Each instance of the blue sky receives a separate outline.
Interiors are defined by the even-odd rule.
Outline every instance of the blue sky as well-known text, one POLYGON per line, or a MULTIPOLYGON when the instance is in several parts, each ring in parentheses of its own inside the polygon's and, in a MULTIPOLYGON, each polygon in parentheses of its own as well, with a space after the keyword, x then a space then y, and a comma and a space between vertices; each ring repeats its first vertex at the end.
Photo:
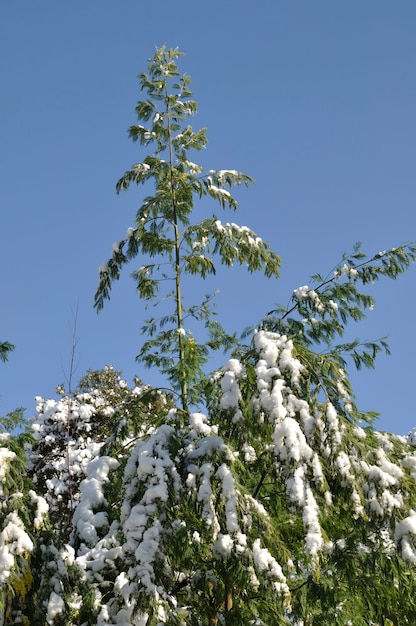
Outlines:
MULTIPOLYGON (((236 215, 220 216, 253 228, 283 259, 280 281, 268 281, 238 270, 224 270, 207 289, 220 288, 217 311, 226 328, 237 331, 257 322, 276 302, 286 303, 293 289, 308 282, 311 273, 327 273, 358 240, 369 255, 416 238, 416 141, 416 3, 410 0, 394 3, 382 0, 338 2, 319 0, 280 1, 213 0, 209 3, 88 0, 70 2, 24 0, 0 3, 0 130, 1 136, 0 209, 0 337, 17 345, 7 364, 0 364, 0 414, 24 405, 27 417, 35 411, 34 396, 54 397, 55 387, 69 375, 74 310, 78 310, 75 382, 88 369, 112 363, 130 383, 135 373, 153 384, 160 382, 155 372, 144 371, 134 360, 140 346, 139 328, 146 314, 129 277, 131 266, 113 290, 112 299, 98 317, 92 306, 100 264, 108 258, 113 242, 124 236, 146 191, 139 187, 117 197, 114 185, 123 172, 147 153, 127 139, 127 128, 135 122, 134 107, 140 96, 137 78, 158 45, 177 46, 186 53, 180 68, 190 74, 199 112, 192 125, 208 129, 208 149, 193 159, 210 169, 237 169, 253 176, 257 185, 237 192, 240 208, 236 215)), ((392 357, 380 358, 377 370, 352 376, 360 408, 382 413, 377 426, 403 435, 416 425, 416 412, 413 406, 415 336, 414 323, 416 267, 412 269, 397 281, 384 281, 373 288, 377 306, 365 322, 350 328, 351 338, 373 339, 389 334, 392 357)))

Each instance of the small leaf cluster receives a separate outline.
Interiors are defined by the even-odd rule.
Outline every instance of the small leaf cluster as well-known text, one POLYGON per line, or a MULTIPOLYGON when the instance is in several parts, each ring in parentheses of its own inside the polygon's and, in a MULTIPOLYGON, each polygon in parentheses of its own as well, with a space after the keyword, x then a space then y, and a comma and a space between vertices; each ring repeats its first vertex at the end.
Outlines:
POLYGON ((5 342, 0 342, 0 360, 4 362, 8 360, 9 353, 13 351, 14 351, 15 347, 14 345, 7 341, 3 341, 5 342))

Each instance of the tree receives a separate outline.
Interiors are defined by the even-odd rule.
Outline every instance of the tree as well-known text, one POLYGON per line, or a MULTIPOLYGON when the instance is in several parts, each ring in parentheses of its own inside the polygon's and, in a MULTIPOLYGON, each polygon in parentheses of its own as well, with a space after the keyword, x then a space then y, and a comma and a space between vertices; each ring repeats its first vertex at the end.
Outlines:
MULTIPOLYGON (((24 409, 22 408, 18 408, 4 416, 0 416, 0 432, 6 432, 10 431, 24 423, 23 415, 24 409)), ((15 350, 15 346, 6 340, 5 342, 0 342, 0 361, 6 362, 8 360, 9 354, 15 350)))
MULTIPOLYGON (((107 442, 86 466, 74 517, 77 526, 64 550, 72 549, 66 584, 55 623, 140 624, 248 623, 267 624, 413 624, 415 617, 412 597, 415 590, 414 507, 414 480, 416 461, 415 448, 404 439, 361 426, 356 422, 375 417, 357 412, 345 372, 341 371, 341 346, 334 347, 328 354, 312 352, 310 332, 329 316, 340 316, 340 332, 349 314, 357 316, 352 303, 363 300, 372 307, 372 299, 359 291, 358 284, 367 281, 367 275, 396 277, 413 257, 414 251, 394 250, 363 262, 361 252, 341 263, 331 279, 320 287, 295 289, 291 309, 269 315, 255 336, 251 350, 238 359, 232 358, 211 383, 209 416, 191 412, 186 423, 178 423, 177 410, 162 406, 159 419, 150 411, 118 437, 104 429, 107 442), (89 590, 80 614, 72 609, 74 591, 82 582, 89 590), (285 323, 293 338, 266 327, 285 323), (303 317, 304 338, 295 322, 295 311, 303 317), (135 424, 142 431, 133 442, 128 434, 135 424)), ((121 407, 120 418, 127 415, 118 382, 114 388, 106 373, 89 375, 89 381, 104 380, 103 394, 121 407)), ((372 364, 377 347, 346 345, 357 363, 372 364)), ((89 423, 99 423, 85 410, 91 400, 78 396, 76 415, 88 416, 89 423)), ((97 394, 95 402, 105 412, 115 413, 97 394)), ((38 420, 49 424, 52 417, 40 414, 38 420)), ((315 342, 325 337, 324 333, 312 337, 315 342)))
POLYGON ((222 208, 237 208, 227 188, 252 180, 234 170, 203 172, 188 159, 188 150, 205 145, 205 131, 194 132, 185 119, 197 110, 189 90, 189 77, 179 75, 176 62, 180 52, 161 48, 150 61, 149 73, 140 75, 141 85, 149 97, 135 108, 144 125, 132 126, 129 134, 145 146, 153 144, 156 151, 126 172, 116 188, 154 180, 154 195, 146 197, 126 238, 114 245, 112 258, 101 269, 95 304, 100 310, 123 266, 139 254, 145 262, 134 274, 140 298, 160 304, 158 291, 169 279, 174 287, 167 300, 173 309, 147 321, 139 360, 165 373, 171 391, 150 389, 137 380, 132 390, 112 368, 86 374, 74 394, 63 394, 58 401, 39 399, 29 466, 36 494, 50 508, 31 551, 31 582, 24 594, 25 602, 9 611, 9 623, 31 617, 37 623, 87 625, 280 625, 410 625, 416 622, 413 598, 416 588, 416 457, 412 435, 407 438, 377 431, 372 424, 376 415, 359 411, 349 380, 348 365, 373 367, 378 351, 389 349, 384 340, 364 343, 342 341, 347 322, 361 319, 374 302, 366 287, 379 278, 396 278, 416 260, 416 248, 412 243, 367 257, 358 246, 329 275, 312 277, 312 284, 294 290, 288 307, 273 307, 245 345, 214 319, 209 295, 201 305, 185 304, 186 273, 204 277, 216 270, 212 254, 228 267, 235 261, 277 277, 280 258, 248 228, 220 222, 215 215, 196 224, 192 221, 193 200, 206 195, 219 201, 222 208), (203 373, 210 350, 231 349, 227 363, 214 374, 203 373), (197 340, 185 327, 185 319, 206 324, 209 338, 197 340))
MULTIPOLYGON (((42 501, 33 490, 30 481, 27 477, 26 466, 27 460, 25 450, 31 438, 26 431, 13 435, 9 433, 23 424, 23 409, 16 409, 0 419, 0 624, 12 623, 13 618, 23 613, 26 608, 25 595, 32 582, 32 575, 30 565, 30 558, 34 545, 34 535, 39 527, 42 514, 42 501)), ((10 354, 16 347, 8 342, 0 342, 0 360, 7 361, 10 354)))
MULTIPOLYGON (((384 505, 378 503, 376 474, 386 472, 385 451, 377 439, 356 425, 373 420, 374 415, 359 412, 345 370, 345 354, 351 355, 356 366, 372 366, 379 349, 389 350, 383 340, 362 345, 356 342, 331 346, 334 338, 343 334, 346 321, 361 318, 373 299, 356 288, 383 276, 395 278, 416 258, 414 246, 406 246, 365 259, 358 247, 327 279, 316 275, 317 287, 295 289, 291 309, 274 311, 266 317, 252 347, 239 360, 233 359, 208 391, 209 419, 199 417, 202 441, 213 435, 214 422, 221 436, 214 447, 199 453, 200 441, 189 443, 198 463, 182 457, 180 466, 195 469, 186 475, 193 487, 187 494, 195 515, 207 519, 211 534, 203 540, 205 566, 197 575, 188 573, 179 552, 169 558, 163 537, 158 544, 159 554, 175 566, 182 593, 191 593, 195 604, 199 594, 207 601, 208 572, 216 572, 210 587, 211 619, 249 619, 247 605, 256 606, 255 595, 240 606, 230 600, 237 590, 245 594, 250 587, 249 574, 254 564, 272 580, 288 603, 298 602, 297 612, 304 619, 351 619, 348 597, 331 598, 329 581, 318 572, 331 570, 320 561, 332 559, 323 537, 339 531, 336 518, 322 526, 320 507, 334 511, 355 506, 348 525, 354 564, 361 559, 373 576, 379 564, 368 566, 377 550, 391 561, 379 532, 383 531, 391 542, 392 526, 385 519, 401 508, 402 494, 396 499, 388 490, 383 491, 384 505), (259 515, 254 527, 264 532, 251 536, 240 520, 256 517, 244 498, 253 497, 266 516, 259 515), (291 527, 292 541, 285 534, 276 547, 266 529, 279 523, 291 527), (350 461, 353 454, 370 458, 372 483, 360 468, 361 459, 350 461), (281 568, 273 558, 277 548, 293 565, 292 573, 281 568), (379 528, 368 523, 374 509, 383 520, 379 528), (235 459, 244 449, 248 460, 244 469, 235 459), (300 591, 292 594, 286 582, 291 575, 300 591), (312 590, 316 594, 314 610, 306 601, 312 590), (208 500, 198 509, 204 484, 208 500), (223 519, 214 510, 213 501, 221 503, 223 519), (264 421, 263 436, 259 437, 259 419, 264 421), (324 353, 319 348, 321 343, 328 345, 324 353), (364 521, 363 529, 353 516, 364 521)), ((250 270, 264 268, 267 276, 278 276, 279 260, 262 241, 244 227, 219 224, 216 215, 194 226, 190 221, 194 196, 211 195, 224 206, 237 207, 224 186, 251 180, 233 171, 203 173, 201 168, 188 160, 187 149, 205 146, 205 133, 185 126, 185 116, 195 112, 187 76, 179 77, 175 60, 180 53, 162 47, 149 63, 149 74, 140 75, 141 85, 150 98, 137 104, 136 113, 147 125, 131 126, 130 136, 144 145, 156 144, 155 153, 134 166, 120 180, 116 189, 127 189, 132 181, 140 184, 154 178, 156 194, 146 199, 127 238, 114 246, 111 261, 102 267, 95 305, 100 309, 123 264, 138 254, 166 257, 173 271, 175 312, 159 320, 150 319, 144 329, 148 336, 139 356, 146 364, 159 366, 180 389, 184 417, 168 434, 163 430, 163 450, 174 445, 175 455, 187 448, 183 442, 196 427, 187 423, 188 389, 204 379, 201 367, 208 347, 231 343, 220 328, 220 342, 199 344, 183 330, 182 272, 197 273, 203 278, 215 269, 207 251, 219 252, 222 263, 248 263, 250 270), (168 91, 168 80, 176 80, 173 94, 168 91), (161 330, 169 321, 174 325, 169 331, 161 330), (177 353, 177 361, 172 361, 171 352, 177 353), (169 238, 166 227, 174 232, 169 238)), ((135 274, 140 297, 155 298, 159 283, 153 276, 162 264, 146 263, 135 274)), ((262 588, 260 617, 276 621, 279 614, 283 620, 285 601, 280 601, 280 611, 270 598, 265 603, 267 584, 257 583, 262 588)), ((212 327, 212 318, 203 305, 186 310, 212 327)), ((181 530, 189 525, 189 508, 175 519, 181 530)), ((177 603, 164 586, 163 612, 177 603)), ((343 567, 331 565, 339 573, 338 589, 347 588, 348 574, 342 579, 343 567)), ((394 615, 398 607, 383 606, 381 616, 394 615)), ((393 485, 404 470, 391 467, 393 485)), ((375 610, 367 595, 367 622, 375 610)), ((179 510, 179 503, 168 498, 170 510, 179 510)), ((158 586, 152 578, 147 589, 151 595, 158 586)), ((167 466, 179 473, 175 456, 167 466)), ((186 546, 191 542, 188 531, 182 530, 186 546)), ((351 559, 343 558, 345 569, 351 568, 351 559)), ((170 526, 166 536, 180 534, 170 526)), ((146 481, 139 491, 146 498, 146 481)), ((389 440, 385 447, 401 448, 389 440)), ((141 583, 142 595, 146 596, 146 585, 141 583)), ((408 455, 406 444, 400 455, 408 455)), ((158 526, 157 538, 164 535, 158 526)), ((143 537, 153 526, 143 529, 143 537)), ((250 619, 256 619, 254 608, 250 619)))
POLYGON ((144 384, 137 378, 132 390, 111 365, 100 371, 89 370, 81 379, 77 389, 67 396, 60 387, 60 400, 37 399, 37 413, 32 422, 32 431, 35 439, 29 459, 29 474, 37 493, 41 495, 48 511, 42 538, 32 556, 33 585, 27 590, 26 604, 35 623, 93 624, 98 590, 90 588, 84 572, 105 553, 107 561, 111 550, 108 545, 116 541, 115 532, 120 514, 120 495, 123 471, 130 454, 138 439, 145 436, 173 405, 172 399, 167 395, 144 384), (99 548, 102 535, 107 536, 105 547, 99 548), (111 483, 107 476, 112 469, 111 483), (76 598, 83 598, 81 606, 76 598))
POLYGON ((139 124, 130 127, 129 136, 145 146, 154 146, 153 153, 127 171, 117 183, 117 191, 126 190, 133 183, 139 185, 153 180, 155 188, 154 195, 146 197, 137 213, 135 226, 128 229, 126 237, 114 244, 112 258, 100 268, 100 280, 95 299, 97 311, 102 310, 105 299, 109 298, 113 281, 119 278, 122 266, 139 255, 148 259, 133 275, 140 298, 154 301, 162 284, 166 281, 175 286, 163 297, 174 301, 173 311, 161 317, 148 319, 143 329, 147 337, 137 358, 147 366, 160 368, 180 395, 182 408, 186 413, 189 403, 199 397, 193 392, 204 377, 201 367, 206 361, 209 350, 232 345, 235 338, 226 335, 220 324, 213 319, 210 295, 199 305, 185 306, 183 295, 183 274, 196 274, 203 279, 217 271, 211 254, 218 255, 221 263, 231 267, 236 262, 247 267, 250 272, 261 270, 269 277, 278 276, 280 258, 258 237, 248 228, 228 223, 224 224, 214 215, 195 224, 190 221, 195 200, 207 195, 223 208, 237 209, 237 203, 228 190, 234 186, 252 182, 252 178, 234 170, 211 170, 203 175, 203 168, 188 159, 189 150, 202 150, 207 144, 205 129, 194 132, 186 120, 197 112, 197 104, 192 98, 189 76, 179 74, 176 59, 182 54, 177 50, 168 50, 164 47, 157 50, 149 65, 149 72, 139 75, 141 90, 147 92, 148 98, 139 102, 136 108, 139 124), (190 331, 183 327, 187 318, 205 322, 210 335, 206 343, 197 342, 190 331))
POLYGON ((109 365, 101 371, 90 370, 82 377, 76 390, 67 396, 59 387, 60 400, 48 400, 37 397, 37 414, 31 429, 36 440, 30 456, 30 476, 37 488, 38 492, 43 494, 48 504, 49 520, 53 526, 55 539, 61 546, 69 542, 73 528, 73 516, 80 499, 80 484, 87 475, 88 464, 99 455, 102 448, 110 448, 118 458, 125 456, 138 437, 142 435, 143 424, 157 423, 158 415, 163 415, 173 404, 171 398, 165 394, 153 389, 136 379, 134 388, 130 389, 121 377, 121 373, 109 365), (132 444, 128 444, 126 439, 132 439, 132 444))

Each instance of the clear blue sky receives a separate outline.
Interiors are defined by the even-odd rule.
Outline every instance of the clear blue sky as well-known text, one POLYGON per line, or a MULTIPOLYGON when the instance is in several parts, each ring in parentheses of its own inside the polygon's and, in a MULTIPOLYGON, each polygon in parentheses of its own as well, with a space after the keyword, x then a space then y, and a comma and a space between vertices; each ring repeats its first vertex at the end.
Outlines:
MULTIPOLYGON (((131 382, 134 373, 155 384, 157 374, 142 370, 134 360, 140 345, 139 329, 145 315, 127 268, 104 311, 98 317, 92 306, 98 278, 97 268, 110 255, 112 243, 124 235, 146 190, 139 188, 117 197, 114 188, 120 174, 146 154, 127 139, 127 128, 135 121, 134 108, 139 96, 137 74, 145 69, 156 45, 177 46, 186 53, 180 67, 191 75, 194 94, 201 107, 193 127, 207 127, 209 144, 201 159, 208 168, 240 170, 256 178, 256 186, 238 193, 240 210, 231 220, 252 227, 283 259, 281 280, 270 282, 236 271, 225 271, 218 277, 220 318, 230 330, 240 330, 256 321, 277 302, 286 303, 293 289, 307 283, 314 272, 326 273, 357 240, 371 254, 416 238, 415 194, 416 190, 416 3, 412 0, 393 1, 267 0, 213 0, 209 3, 126 0, 81 0, 70 2, 21 0, 0 3, 0 134, 1 138, 0 209, 0 340, 13 342, 17 347, 7 364, 0 364, 0 414, 24 405, 27 417, 35 411, 34 396, 54 397, 55 387, 68 376, 74 311, 77 307, 77 379, 89 368, 100 368, 111 362, 131 382)), ((379 428, 403 434, 416 425, 416 412, 413 406, 416 343, 414 325, 416 267, 399 280, 382 282, 374 289, 376 308, 365 323, 352 327, 350 336, 371 339, 389 334, 393 356, 380 359, 377 370, 352 377, 361 409, 380 411, 379 428)))

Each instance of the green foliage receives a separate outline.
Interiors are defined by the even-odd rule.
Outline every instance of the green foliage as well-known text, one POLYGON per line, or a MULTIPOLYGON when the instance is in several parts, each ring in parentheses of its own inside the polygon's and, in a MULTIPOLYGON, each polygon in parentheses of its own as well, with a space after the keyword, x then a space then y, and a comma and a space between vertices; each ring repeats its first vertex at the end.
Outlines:
MULTIPOLYGON (((229 189, 252 180, 233 170, 203 172, 187 155, 206 146, 205 130, 193 131, 187 120, 197 111, 188 76, 179 74, 176 62, 181 52, 161 47, 150 61, 148 73, 138 76, 144 96, 135 109, 140 123, 130 128, 129 137, 153 152, 122 175, 116 191, 128 189, 131 184, 153 184, 153 195, 146 196, 126 237, 114 245, 111 259, 102 267, 94 305, 100 311, 124 265, 139 256, 143 264, 132 273, 140 297, 162 314, 147 318, 142 329, 144 340, 137 358, 146 366, 162 370, 172 389, 152 389, 136 378, 132 389, 111 366, 84 374, 75 391, 59 390, 58 400, 37 399, 37 414, 32 421, 33 441, 0 432, 0 556, 11 568, 0 572, 0 608, 4 623, 158 626, 266 625, 309 626, 410 626, 416 622, 413 596, 416 591, 416 452, 410 439, 376 431, 370 423, 376 415, 359 411, 348 375, 349 360, 358 368, 373 367, 379 351, 389 352, 385 339, 365 342, 345 340, 348 323, 361 320, 374 303, 366 288, 379 278, 396 278, 416 260, 416 247, 412 243, 367 258, 358 245, 329 275, 311 277, 315 286, 295 289, 287 307, 276 306, 252 334, 251 346, 242 346, 236 335, 227 333, 215 317, 213 295, 207 294, 201 303, 188 304, 183 295, 187 276, 214 276, 219 263, 228 267, 237 263, 277 278, 281 259, 250 229, 209 217, 193 223, 194 202, 206 196, 228 210, 238 206, 229 189), (212 350, 231 351, 232 356, 219 371, 209 376, 202 371, 212 350), (206 339, 198 342, 188 326, 202 326, 206 339), (191 405, 206 407, 206 414, 188 410, 191 405)), ((1 430, 14 426, 18 414, 0 420, 1 430)))
POLYGON ((25 425, 24 412, 24 408, 18 408, 4 416, 0 416, 0 432, 8 433, 13 431, 17 428, 25 425))
MULTIPOLYGON (((23 408, 18 408, 13 411, 9 413, 5 416, 0 416, 0 432, 8 433, 14 430, 18 427, 23 426, 24 422, 23 414, 24 410, 23 408)), ((8 360, 9 353, 15 350, 15 346, 7 341, 5 342, 0 342, 0 360, 4 362, 8 360)))
POLYGON ((6 341, 7 342, 0 342, 0 360, 4 362, 8 360, 8 357, 10 352, 14 351, 15 347, 14 345, 6 341))
POLYGON ((145 338, 137 359, 162 371, 180 397, 182 412, 171 408, 164 424, 139 438, 120 482, 123 494, 121 522, 125 568, 130 567, 129 589, 138 585, 132 619, 148 624, 331 624, 392 624, 399 613, 402 624, 414 622, 414 608, 398 591, 402 584, 412 593, 416 579, 411 565, 413 557, 402 548, 410 536, 397 529, 413 527, 415 455, 407 442, 358 426, 375 418, 375 413, 362 413, 356 403, 346 367, 350 358, 357 369, 373 366, 379 351, 390 352, 385 338, 373 341, 344 340, 347 324, 362 319, 375 302, 365 287, 383 277, 396 278, 416 260, 416 247, 411 243, 367 258, 358 245, 327 276, 312 276, 314 287, 296 288, 287 307, 278 306, 266 315, 247 350, 215 320, 210 294, 201 304, 188 306, 183 297, 186 274, 205 278, 216 274, 218 261, 229 268, 238 263, 269 277, 278 277, 280 259, 251 229, 222 222, 214 215, 192 223, 193 203, 207 195, 225 209, 238 208, 230 192, 233 186, 252 183, 250 178, 232 170, 205 172, 187 156, 188 152, 206 147, 205 129, 194 132, 187 119, 197 112, 187 75, 180 76, 176 63, 179 51, 161 48, 150 61, 148 73, 138 76, 146 97, 136 107, 139 124, 130 127, 129 137, 154 151, 126 172, 117 183, 117 192, 135 185, 154 183, 154 194, 146 196, 126 237, 114 245, 111 259, 102 267, 94 305, 100 311, 124 265, 139 256, 142 264, 133 274, 139 296, 148 303, 174 302, 173 311, 147 319, 142 329, 145 338), (234 358, 210 379, 202 372, 211 350, 234 350, 234 358), (154 537, 158 551, 147 561, 144 581, 139 555, 147 535, 154 537), (199 343, 187 327, 187 320, 198 322, 208 331, 208 339, 199 343), (187 413, 190 405, 206 405, 208 417, 187 413), (141 530, 131 533, 139 511, 141 530), (174 288, 163 293, 162 287, 170 283, 174 288))
MULTIPOLYGON (((0 620, 5 624, 12 624, 16 614, 24 614, 27 607, 27 598, 32 586, 33 574, 31 567, 31 555, 40 518, 38 514, 38 498, 33 490, 33 484, 27 476, 27 464, 26 449, 32 438, 26 432, 14 436, 4 433, 0 434, 0 551, 2 567, 0 569, 0 620)), ((11 424, 16 424, 12 418, 11 424)))
MULTIPOLYGON (((416 259, 416 247, 412 242, 387 251, 380 252, 369 259, 361 249, 361 245, 357 243, 351 256, 344 253, 341 261, 327 277, 317 274, 310 278, 317 285, 310 288, 306 286, 294 290, 288 308, 280 306, 269 312, 264 320, 265 327, 294 336, 300 336, 302 342, 307 346, 323 344, 330 346, 336 336, 343 336, 348 321, 359 321, 365 317, 365 311, 374 307, 374 298, 360 290, 359 285, 369 285, 384 277, 395 279, 409 268, 416 259)), ((362 365, 373 367, 374 356, 378 353, 377 342, 366 345, 366 356, 361 356, 355 349, 360 344, 354 342, 339 346, 337 353, 351 352, 355 355, 354 360, 358 368, 362 365)), ((382 340, 379 344, 384 350, 386 346, 382 340)))
POLYGON ((374 298, 361 288, 382 278, 397 279, 416 259, 416 245, 409 243, 396 248, 378 253, 370 258, 361 250, 360 244, 356 244, 352 255, 344 254, 341 261, 327 277, 317 274, 310 278, 316 285, 311 287, 305 286, 295 289, 287 307, 279 306, 267 314, 261 323, 262 328, 284 334, 291 338, 298 358, 308 371, 306 396, 324 394, 344 416, 356 422, 364 421, 372 422, 377 415, 371 412, 363 414, 355 404, 353 391, 346 375, 347 359, 351 359, 357 369, 364 367, 374 368, 376 356, 381 352, 390 353, 386 338, 363 342, 357 340, 335 344, 336 337, 342 338, 348 322, 361 320, 374 305, 374 298))
POLYGON ((234 170, 214 170, 204 173, 202 167, 189 160, 188 151, 204 149, 207 143, 205 129, 194 131, 187 120, 197 112, 197 104, 192 98, 189 75, 180 75, 176 61, 181 55, 180 51, 163 48, 157 50, 150 62, 148 72, 139 75, 141 90, 147 93, 147 99, 139 101, 135 111, 142 124, 131 126, 129 136, 143 146, 153 148, 153 152, 126 172, 117 183, 117 192, 128 189, 131 183, 142 184, 154 182, 154 194, 145 198, 137 213, 135 226, 128 229, 126 237, 114 245, 112 257, 100 269, 100 281, 95 297, 95 305, 98 311, 103 308, 105 299, 109 298, 113 282, 119 278, 122 267, 138 255, 145 261, 133 274, 141 299, 152 301, 159 297, 160 286, 168 282, 175 286, 157 302, 171 298, 175 304, 170 315, 148 319, 142 331, 148 336, 137 357, 148 367, 158 367, 168 378, 174 389, 180 393, 183 410, 196 399, 192 391, 204 377, 203 368, 211 350, 230 346, 230 337, 213 320, 208 298, 199 306, 186 307, 182 294, 183 278, 186 273, 204 278, 217 272, 215 257, 223 264, 229 267, 236 263, 247 266, 250 272, 262 270, 267 277, 278 276, 280 259, 268 246, 248 228, 221 222, 215 215, 195 224, 190 220, 195 201, 206 196, 216 201, 222 209, 237 210, 237 203, 229 191, 234 186, 253 182, 250 177, 234 170), (209 330, 213 330, 215 337, 204 343, 199 343, 183 325, 188 316, 205 320, 209 330))

